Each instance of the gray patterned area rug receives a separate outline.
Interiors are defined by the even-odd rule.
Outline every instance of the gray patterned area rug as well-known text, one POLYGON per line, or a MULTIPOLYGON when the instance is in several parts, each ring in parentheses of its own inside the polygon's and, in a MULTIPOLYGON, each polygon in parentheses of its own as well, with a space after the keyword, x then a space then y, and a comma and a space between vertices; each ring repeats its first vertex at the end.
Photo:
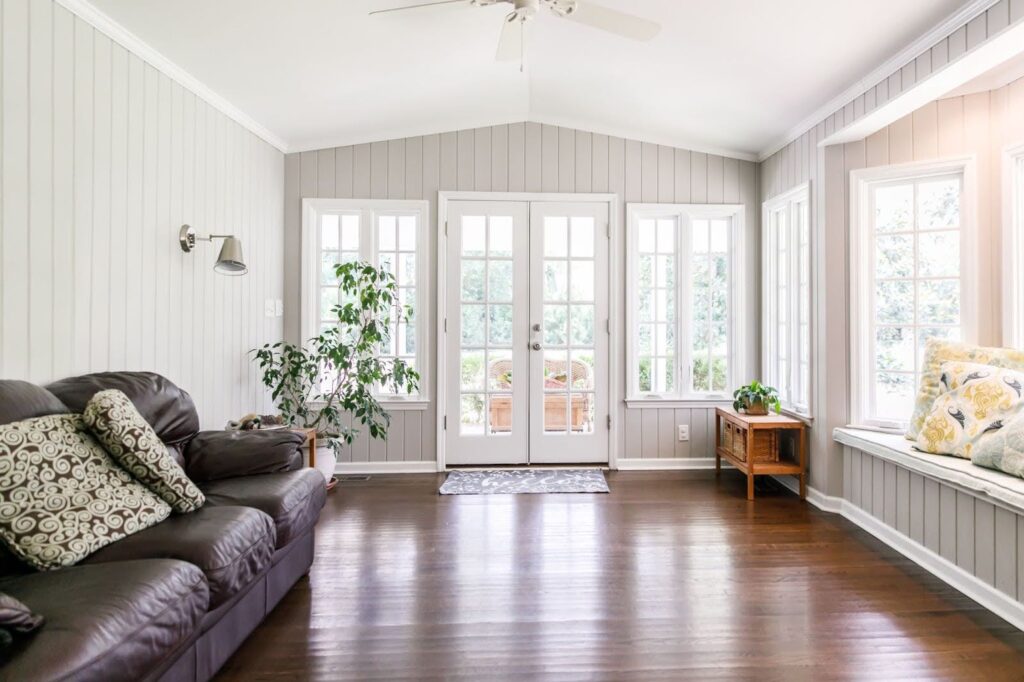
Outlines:
POLYGON ((568 470, 546 469, 504 469, 481 471, 451 471, 438 492, 444 495, 559 493, 610 493, 603 471, 599 469, 576 469, 568 470))

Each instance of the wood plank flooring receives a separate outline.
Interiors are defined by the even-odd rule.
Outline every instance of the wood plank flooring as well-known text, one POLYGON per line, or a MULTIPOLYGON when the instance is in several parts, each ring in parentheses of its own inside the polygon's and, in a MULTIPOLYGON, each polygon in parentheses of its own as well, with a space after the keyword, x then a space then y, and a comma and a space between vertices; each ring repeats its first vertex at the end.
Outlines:
POLYGON ((220 672, 221 680, 679 680, 683 679, 840 680, 956 679, 993 681, 1024 679, 1024 635, 838 516, 822 513, 781 489, 760 494, 757 502, 747 503, 743 477, 731 471, 716 480, 710 472, 611 472, 609 495, 438 496, 439 476, 376 476, 367 482, 345 482, 330 496, 319 526, 315 565, 220 672))

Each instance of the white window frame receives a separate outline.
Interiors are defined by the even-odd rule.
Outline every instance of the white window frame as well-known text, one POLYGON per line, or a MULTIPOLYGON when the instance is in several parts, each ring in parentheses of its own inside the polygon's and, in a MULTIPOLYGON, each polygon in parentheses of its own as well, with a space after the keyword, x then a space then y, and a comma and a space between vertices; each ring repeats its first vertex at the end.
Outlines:
POLYGON ((429 201, 423 200, 385 200, 306 198, 303 202, 301 297, 300 328, 303 342, 319 334, 320 248, 320 222, 323 215, 360 214, 359 260, 376 264, 378 261, 378 234, 376 220, 377 215, 417 215, 417 224, 415 329, 416 337, 416 369, 420 376, 418 392, 409 394, 378 393, 376 397, 389 410, 425 410, 429 404, 431 389, 428 370, 431 357, 428 322, 430 314, 428 243, 429 201))
POLYGON ((775 369, 778 349, 776 330, 777 324, 778 297, 773 295, 777 288, 778 274, 774 259, 776 255, 773 218, 780 211, 785 212, 789 267, 787 320, 790 327, 787 348, 790 395, 796 395, 798 400, 790 400, 788 396, 783 396, 782 409, 805 419, 811 418, 814 393, 814 246, 814 234, 810 195, 810 183, 806 182, 763 202, 762 208, 762 318, 762 365, 765 382, 779 389, 780 383, 775 369), (808 256, 806 277, 808 284, 808 314, 809 336, 808 340, 807 395, 800 395, 800 355, 802 351, 799 326, 801 261, 799 257, 799 236, 795 219, 802 204, 808 235, 808 256))
POLYGON ((626 402, 629 407, 653 404, 664 406, 685 406, 695 403, 722 403, 731 401, 731 392, 746 371, 744 345, 746 338, 747 300, 745 204, 661 204, 631 203, 627 205, 626 266, 626 349, 627 379, 626 402), (694 219, 724 219, 731 219, 729 271, 728 324, 729 347, 727 389, 723 392, 695 392, 691 390, 692 344, 689 334, 689 312, 685 302, 689 300, 689 270, 682 267, 688 261, 691 224, 694 219), (635 313, 638 308, 637 271, 639 220, 652 219, 671 219, 676 221, 676 274, 677 288, 675 392, 670 394, 641 393, 638 389, 638 370, 635 350, 638 346, 638 324, 635 313))
POLYGON ((962 189, 960 211, 960 279, 961 331, 963 342, 978 343, 979 313, 976 159, 970 156, 928 162, 903 164, 850 171, 850 269, 849 273, 850 327, 850 392, 851 422, 853 426, 896 433, 906 430, 907 422, 869 418, 874 366, 874 340, 871 336, 873 313, 874 258, 872 252, 871 192, 873 187, 902 180, 913 181, 933 176, 962 175, 962 189))
POLYGON ((1004 277, 1003 298, 1004 332, 1003 345, 1024 350, 1024 142, 1005 148, 1003 156, 1003 222, 1004 226, 1003 269, 1004 277))

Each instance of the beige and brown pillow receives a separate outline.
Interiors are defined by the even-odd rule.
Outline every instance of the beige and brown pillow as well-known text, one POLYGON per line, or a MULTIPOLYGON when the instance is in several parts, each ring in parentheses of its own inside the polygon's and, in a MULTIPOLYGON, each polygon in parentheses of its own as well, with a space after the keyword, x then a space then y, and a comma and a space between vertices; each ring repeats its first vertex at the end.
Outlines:
POLYGON ((0 538, 16 556, 39 569, 48 570, 75 564, 97 550, 115 541, 156 524, 168 517, 171 510, 167 504, 117 465, 87 430, 80 415, 66 414, 39 417, 0 426, 0 538))
POLYGON ((95 394, 86 405, 83 415, 84 422, 116 461, 144 485, 157 494, 177 513, 189 513, 201 507, 205 502, 205 497, 174 459, 156 433, 141 415, 127 396, 119 390, 105 390, 95 394))

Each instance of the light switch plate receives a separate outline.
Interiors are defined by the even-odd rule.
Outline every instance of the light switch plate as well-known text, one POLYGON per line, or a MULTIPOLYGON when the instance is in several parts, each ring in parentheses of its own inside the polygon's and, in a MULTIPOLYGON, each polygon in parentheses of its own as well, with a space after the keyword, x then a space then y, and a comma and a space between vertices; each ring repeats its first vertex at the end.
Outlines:
POLYGON ((274 299, 265 299, 265 305, 264 309, 265 317, 271 318, 275 317, 275 303, 274 299))
POLYGON ((689 441, 689 425, 678 425, 678 440, 681 442, 689 441))
POLYGON ((283 316, 283 302, 280 298, 275 301, 275 309, 276 317, 280 317, 283 316))

